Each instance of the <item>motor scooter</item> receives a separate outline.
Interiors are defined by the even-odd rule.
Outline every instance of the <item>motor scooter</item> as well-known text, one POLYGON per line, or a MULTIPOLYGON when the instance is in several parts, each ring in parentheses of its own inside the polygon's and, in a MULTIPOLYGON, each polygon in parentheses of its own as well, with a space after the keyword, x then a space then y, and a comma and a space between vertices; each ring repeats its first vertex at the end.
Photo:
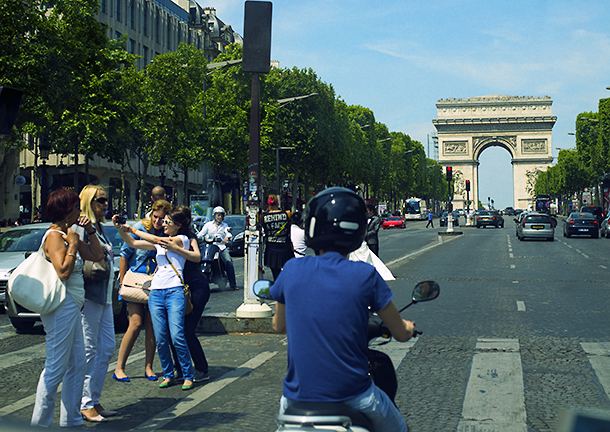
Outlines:
POLYGON ((224 289, 228 283, 228 279, 224 265, 224 264, 220 258, 220 250, 219 245, 222 241, 219 235, 215 237, 209 234, 207 234, 200 245, 201 253, 201 264, 202 272, 207 278, 209 283, 215 283, 220 289, 224 289))
MULTIPOLYGON (((278 428, 276 432, 319 432, 324 431, 347 432, 375 432, 370 422, 364 414, 342 403, 308 402, 297 402, 290 405, 283 414, 276 417, 278 428)), ((397 377, 391 360, 388 354, 369 348, 368 353, 369 372, 376 386, 380 388, 394 401, 397 389, 397 377)), ((435 281, 424 281, 417 284, 413 291, 410 303, 398 311, 401 312, 414 304, 435 299, 440 293, 440 286, 435 281)), ((370 348, 371 341, 381 337, 391 341, 391 333, 376 313, 371 313, 369 319, 368 338, 370 348)), ((259 280, 254 283, 253 288, 255 295, 264 300, 273 300, 270 291, 271 282, 266 280, 259 280)), ((413 337, 421 335, 421 331, 414 330, 413 337)))

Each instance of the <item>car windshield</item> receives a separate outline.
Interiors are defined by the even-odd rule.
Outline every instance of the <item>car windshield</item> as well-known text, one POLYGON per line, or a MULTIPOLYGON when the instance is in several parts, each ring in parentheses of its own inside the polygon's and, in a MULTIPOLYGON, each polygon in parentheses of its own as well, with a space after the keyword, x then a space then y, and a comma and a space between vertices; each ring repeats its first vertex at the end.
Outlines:
POLYGON ((118 258, 123 241, 115 226, 111 223, 104 223, 103 226, 106 234, 109 238, 112 244, 113 248, 114 256, 118 258))
POLYGON ((545 224, 551 223, 550 218, 550 217, 543 215, 529 215, 531 216, 526 216, 525 221, 527 223, 547 223, 545 224))
POLYGON ((478 211, 478 214, 481 215, 489 215, 492 213, 489 211, 478 211))
POLYGON ((401 219, 402 218, 395 216, 391 216, 393 217, 389 217, 388 220, 393 221, 400 221, 401 219))
POLYGON ((228 216, 226 217, 225 217, 224 221, 231 229, 232 227, 232 231, 238 231, 243 230, 245 229, 246 217, 244 216, 228 216))
POLYGON ((570 219, 583 219, 594 220, 595 218, 595 216, 589 213, 573 213, 570 215, 570 219))
POLYGON ((35 251, 39 249, 41 241, 47 229, 46 227, 44 228, 18 229, 10 230, 0 234, 0 252, 22 252, 35 251))

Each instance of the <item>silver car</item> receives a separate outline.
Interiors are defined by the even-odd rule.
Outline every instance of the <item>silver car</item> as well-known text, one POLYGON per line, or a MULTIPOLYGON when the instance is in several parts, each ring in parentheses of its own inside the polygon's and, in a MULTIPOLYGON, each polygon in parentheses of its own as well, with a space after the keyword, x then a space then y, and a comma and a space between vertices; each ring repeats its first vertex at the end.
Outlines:
POLYGON ((521 218, 517 222, 516 233, 518 239, 522 241, 526 238, 543 238, 549 241, 554 241, 554 232, 556 223, 553 220, 548 214, 532 212, 528 212, 521 218))
MULTIPOLYGON (((36 322, 41 320, 39 314, 31 312, 12 300, 6 292, 9 277, 12 272, 30 253, 38 250, 44 235, 51 223, 35 223, 13 228, 0 234, 0 298, 3 302, 6 313, 16 330, 27 330, 33 327, 36 322)), ((127 328, 128 320, 126 304, 118 300, 118 292, 119 254, 122 243, 119 233, 111 222, 105 222, 103 225, 107 234, 113 243, 114 257, 115 283, 113 293, 113 310, 115 317, 115 329, 122 332, 127 328)))
POLYGON ((610 213, 602 222, 600 228, 600 236, 608 238, 610 238, 610 213))

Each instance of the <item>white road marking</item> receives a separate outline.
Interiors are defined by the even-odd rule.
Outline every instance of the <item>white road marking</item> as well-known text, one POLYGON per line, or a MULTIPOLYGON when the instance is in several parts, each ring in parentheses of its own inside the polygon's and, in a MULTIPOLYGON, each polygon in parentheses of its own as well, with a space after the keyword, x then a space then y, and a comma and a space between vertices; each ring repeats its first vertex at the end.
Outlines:
MULTIPOLYGON (((445 239, 441 242, 434 243, 427 246, 419 250, 404 256, 391 261, 384 264, 389 267, 411 257, 415 256, 428 250, 457 239, 461 236, 452 236, 451 238, 445 239)), ((438 237, 441 238, 440 234, 438 237)))
POLYGON ((598 266, 604 269, 607 269, 607 267, 603 265, 600 265, 598 266))
POLYGON ((275 356, 278 352, 263 352, 252 359, 244 363, 235 369, 227 373, 221 377, 189 395, 189 397, 179 401, 175 404, 147 421, 132 429, 135 431, 145 431, 152 432, 162 428, 167 424, 185 413, 227 386, 258 367, 268 360, 275 356))
POLYGON ((515 264, 511 264, 510 267, 512 269, 516 268, 515 264))
POLYGON ((478 339, 477 348, 482 349, 492 349, 497 351, 477 354, 473 357, 470 376, 467 386, 462 415, 456 431, 461 432, 494 431, 513 432, 527 432, 522 365, 519 350, 518 339, 478 339))
POLYGON ((522 301, 518 301, 516 302, 517 306, 517 311, 524 311, 526 310, 525 303, 522 301))
POLYGON ((25 362, 46 357, 46 344, 42 343, 9 353, 0 355, 0 371, 17 365, 25 362))
POLYGON ((382 345, 370 346, 372 349, 386 353, 392 361, 394 368, 397 370, 403 359, 410 349, 417 343, 417 339, 415 340, 412 339, 406 342, 399 342, 393 339, 389 343, 382 345))
POLYGON ((519 282, 518 280, 515 280, 511 283, 516 284, 520 283, 519 282))
POLYGON ((509 253, 509 258, 514 258, 514 257, 513 253, 509 253))
POLYGON ((583 342, 580 345, 588 355, 590 363, 594 370, 608 397, 610 398, 610 342, 587 343, 583 342))

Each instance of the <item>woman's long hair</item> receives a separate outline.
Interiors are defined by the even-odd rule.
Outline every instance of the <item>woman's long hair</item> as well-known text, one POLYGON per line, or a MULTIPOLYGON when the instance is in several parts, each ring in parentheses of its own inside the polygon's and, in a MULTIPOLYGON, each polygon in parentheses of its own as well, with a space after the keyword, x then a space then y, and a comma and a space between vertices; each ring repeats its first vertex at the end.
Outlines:
POLYGON ((168 215, 174 223, 180 224, 180 227, 177 234, 187 235, 190 231, 191 219, 191 211, 189 207, 185 206, 175 206, 168 214, 168 215))
POLYGON ((79 196, 80 198, 81 215, 85 216, 94 224, 105 221, 104 217, 98 221, 93 211, 92 207, 92 203, 98 191, 106 192, 103 187, 96 185, 86 185, 82 190, 79 196))

